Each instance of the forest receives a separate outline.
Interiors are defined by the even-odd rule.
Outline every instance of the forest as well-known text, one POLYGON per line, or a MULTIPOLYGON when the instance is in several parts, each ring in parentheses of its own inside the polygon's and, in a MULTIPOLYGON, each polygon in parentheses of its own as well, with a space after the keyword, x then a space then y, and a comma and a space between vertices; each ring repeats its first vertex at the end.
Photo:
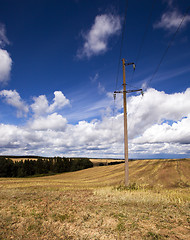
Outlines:
POLYGON ((67 158, 63 157, 45 158, 45 159, 40 157, 35 160, 29 160, 14 161, 9 158, 4 157, 0 157, 0 177, 23 177, 41 175, 49 175, 59 173, 67 172, 71 172, 88 168, 93 167, 93 163, 87 158, 67 158))

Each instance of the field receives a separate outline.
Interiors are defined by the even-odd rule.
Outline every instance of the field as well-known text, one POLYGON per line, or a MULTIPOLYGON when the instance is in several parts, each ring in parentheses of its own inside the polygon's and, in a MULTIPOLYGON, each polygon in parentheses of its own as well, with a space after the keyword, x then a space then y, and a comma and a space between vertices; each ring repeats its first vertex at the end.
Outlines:
POLYGON ((95 166, 99 166, 100 163, 104 163, 102 164, 107 165, 111 162, 117 162, 124 161, 124 159, 99 159, 95 158, 93 159, 94 158, 90 159, 89 160, 94 163, 92 164, 95 166))
MULTIPOLYGON (((92 161, 94 166, 99 166, 100 163, 103 163, 104 165, 108 165, 108 163, 113 162, 124 161, 124 159, 103 159, 93 158, 88 160, 92 161)), ((33 157, 32 158, 30 157, 6 157, 12 160, 13 162, 18 161, 32 160, 36 160, 39 158, 35 157, 37 158, 33 157)), ((47 159, 45 158, 41 157, 43 158, 41 159, 47 159)))
POLYGON ((181 160, 139 160, 129 162, 130 180, 130 184, 128 188, 123 187, 124 171, 124 164, 96 167, 76 172, 68 173, 45 177, 31 178, 0 178, 0 239, 100 239, 104 239, 108 240, 115 239, 169 239, 173 240, 182 239, 190 239, 190 159, 183 159, 181 160))

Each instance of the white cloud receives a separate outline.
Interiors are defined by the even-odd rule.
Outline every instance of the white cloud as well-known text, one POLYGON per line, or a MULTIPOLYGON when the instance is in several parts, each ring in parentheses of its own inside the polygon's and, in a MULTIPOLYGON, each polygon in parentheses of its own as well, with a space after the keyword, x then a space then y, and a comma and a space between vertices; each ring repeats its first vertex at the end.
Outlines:
MULTIPOLYGON (((156 28, 162 28, 171 32, 175 31, 177 29, 183 18, 183 16, 178 10, 174 9, 164 13, 163 14, 161 17, 160 21, 154 24, 153 27, 156 28)), ((181 28, 184 28, 190 21, 190 15, 187 15, 184 20, 182 26, 181 24, 181 28)))
POLYGON ((88 33, 84 35, 85 42, 82 49, 79 50, 77 56, 80 58, 84 57, 88 57, 88 58, 94 55, 98 55, 103 53, 107 51, 108 47, 108 41, 111 36, 117 34, 121 28, 121 25, 119 16, 115 16, 111 14, 102 14, 104 15, 100 15, 96 16, 95 21, 88 33))
POLYGON ((130 125, 129 134, 131 138, 133 138, 141 134, 148 128, 157 123, 160 124, 165 120, 178 121, 185 117, 189 114, 190 110, 190 87, 185 92, 172 94, 167 94, 163 92, 158 91, 154 89, 148 89, 145 93, 143 99, 140 95, 131 97, 128 101, 129 103, 128 111, 129 119, 129 127, 130 125))
POLYGON ((129 98, 129 121, 128 125, 130 140, 130 150, 133 155, 137 154, 141 157, 143 153, 147 156, 153 154, 188 154, 190 141, 189 142, 190 136, 190 87, 185 92, 172 94, 167 94, 163 92, 156 91, 155 89, 148 89, 145 93, 144 97, 140 99, 140 96, 133 97, 129 98))
MULTIPOLYGON (((31 120, 23 127, 1 124, 0 127, 0 154, 30 154, 52 156, 58 155, 75 156, 104 157, 123 157, 123 113, 120 113, 122 105, 122 93, 120 98, 119 96, 117 107, 118 111, 114 117, 109 115, 99 120, 96 119, 89 122, 85 121, 80 121, 76 124, 69 124, 63 116, 57 113, 50 114, 46 116, 37 116, 31 120)), ((190 87, 185 92, 169 94, 152 89, 146 89, 143 99, 140 95, 128 96, 128 120, 129 142, 129 157, 139 157, 152 156, 155 154, 168 154, 172 155, 179 154, 185 155, 189 154, 190 138, 190 87)), ((44 105, 49 106, 47 101, 44 105)))
POLYGON ((43 115, 45 114, 54 112, 56 110, 61 109, 65 106, 70 104, 70 102, 64 95, 61 91, 55 91, 54 94, 55 96, 53 100, 53 103, 49 105, 48 101, 45 95, 40 95, 39 97, 35 97, 33 98, 34 102, 31 106, 32 110, 33 110, 34 114, 38 116, 43 115))
POLYGON ((188 117, 173 123, 171 126, 168 122, 161 124, 155 124, 146 130, 145 131, 141 136, 134 140, 134 143, 173 143, 186 144, 190 144, 190 131, 188 131, 190 124, 190 114, 188 114, 188 117))
POLYGON ((30 125, 32 129, 42 131, 49 130, 60 131, 65 130, 67 122, 67 120, 60 115, 56 113, 52 113, 54 114, 49 115, 46 117, 40 117, 34 120, 30 125))
POLYGON ((64 95, 61 91, 55 91, 54 94, 55 96, 53 100, 53 104, 50 105, 48 110, 49 112, 53 112, 56 109, 60 109, 64 107, 65 106, 70 104, 70 102, 64 95))
POLYGON ((3 148, 3 147, 10 148, 18 146, 17 135, 18 137, 19 128, 16 126, 12 125, 0 124, 0 147, 3 148))
POLYGON ((12 63, 12 60, 9 54, 6 50, 0 49, 0 83, 5 83, 9 80, 12 63))
POLYGON ((12 60, 9 54, 6 50, 2 49, 5 45, 9 44, 9 41, 6 36, 6 32, 5 27, 4 25, 0 23, 0 83, 2 83, 4 84, 9 80, 11 68, 12 66, 12 60))
POLYGON ((27 114, 29 110, 27 105, 25 103, 21 98, 19 94, 16 90, 3 90, 1 91, 0 92, 0 96, 3 97, 4 97, 6 103, 16 108, 17 110, 17 115, 18 117, 22 117, 22 116, 27 114))
POLYGON ((43 133, 39 131, 37 132, 32 129, 28 128, 20 127, 12 125, 6 124, 0 124, 0 153, 3 154, 3 153, 12 155, 16 154, 20 155, 24 154, 28 154, 32 153, 33 150, 39 149, 39 153, 44 148, 46 139, 43 137, 43 133))
POLYGON ((34 102, 31 106, 32 109, 35 114, 39 116, 40 115, 42 115, 47 112, 47 110, 49 107, 48 101, 45 95, 40 95, 39 97, 35 97, 33 98, 34 102))

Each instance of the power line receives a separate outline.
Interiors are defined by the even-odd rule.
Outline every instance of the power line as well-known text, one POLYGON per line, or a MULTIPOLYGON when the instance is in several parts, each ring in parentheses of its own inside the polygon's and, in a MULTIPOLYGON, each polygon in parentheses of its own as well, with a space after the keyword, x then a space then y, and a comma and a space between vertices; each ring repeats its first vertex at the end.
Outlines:
MULTIPOLYGON (((138 87, 127 83, 126 85, 133 88, 137 88, 138 87)), ((134 72, 134 71, 133 70, 133 72, 134 72)))
POLYGON ((135 64, 136 62, 136 66, 137 66, 140 56, 143 46, 146 36, 148 32, 149 24, 150 26, 153 11, 156 1, 157 0, 153 0, 153 2, 150 13, 148 19, 145 29, 142 39, 139 49, 136 59, 135 64))
MULTIPOLYGON (((142 50, 146 36, 148 32, 149 24, 150 26, 153 11, 155 6, 156 0, 153 0, 153 1, 150 12, 148 18, 147 25, 146 23, 145 29, 140 45, 137 55, 136 60, 135 59, 136 66, 137 66, 142 50)), ((131 80, 132 81, 134 77, 135 72, 133 71, 132 77, 131 80)))
POLYGON ((148 83, 149 84, 153 79, 158 71, 163 60, 172 44, 174 40, 182 25, 190 9, 190 6, 189 6, 186 11, 181 21, 172 37, 169 43, 162 56, 159 63, 156 68, 153 74, 148 83))
MULTIPOLYGON (((126 0, 125 11, 124 19, 123 24, 122 33, 121 42, 119 55, 118 64, 116 77, 116 81, 115 90, 117 90, 118 84, 119 74, 121 63, 121 58, 123 47, 123 45, 125 33, 126 20, 127 14, 128 4, 128 0, 126 0)), ((115 109, 116 103, 115 105, 116 98, 116 94, 114 94, 113 105, 113 117, 114 119, 115 113, 115 109)), ((113 120, 112 121, 112 126, 113 124, 113 120)))
POLYGON ((125 33, 126 19, 127 15, 128 1, 129 0, 126 0, 125 13, 123 25, 122 34, 121 43, 119 57, 117 72, 116 77, 116 85, 115 89, 117 89, 119 74, 120 67, 121 63, 121 57, 123 46, 124 37, 125 33))

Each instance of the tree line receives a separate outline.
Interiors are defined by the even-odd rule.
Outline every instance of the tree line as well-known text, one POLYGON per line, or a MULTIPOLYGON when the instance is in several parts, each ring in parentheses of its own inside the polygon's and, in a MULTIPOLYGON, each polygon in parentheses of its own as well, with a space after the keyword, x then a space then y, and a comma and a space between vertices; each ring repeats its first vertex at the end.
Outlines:
POLYGON ((29 160, 13 161, 9 158, 4 157, 0 157, 0 177, 24 177, 36 175, 49 174, 53 174, 66 172, 70 172, 84 169, 88 168, 93 167, 93 163, 87 158, 68 158, 62 157, 64 158, 58 157, 50 158, 42 159, 44 158, 39 158, 36 160, 29 160))

